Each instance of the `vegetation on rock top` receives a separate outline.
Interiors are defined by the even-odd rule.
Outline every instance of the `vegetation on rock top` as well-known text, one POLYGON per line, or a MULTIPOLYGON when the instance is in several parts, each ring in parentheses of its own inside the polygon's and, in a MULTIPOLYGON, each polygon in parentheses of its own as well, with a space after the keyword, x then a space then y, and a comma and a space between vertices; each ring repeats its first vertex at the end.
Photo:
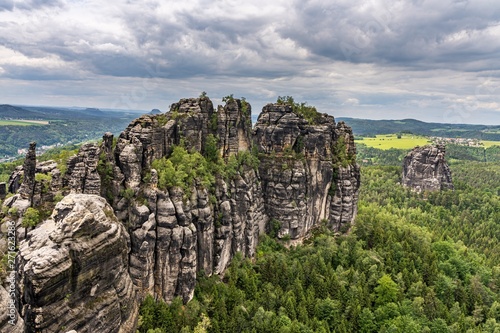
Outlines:
POLYGON ((309 105, 305 102, 300 103, 296 102, 292 96, 279 96, 277 99, 277 103, 283 105, 288 105, 292 106, 293 112, 297 114, 302 116, 308 123, 312 125, 316 124, 319 119, 321 115, 314 106, 309 105))

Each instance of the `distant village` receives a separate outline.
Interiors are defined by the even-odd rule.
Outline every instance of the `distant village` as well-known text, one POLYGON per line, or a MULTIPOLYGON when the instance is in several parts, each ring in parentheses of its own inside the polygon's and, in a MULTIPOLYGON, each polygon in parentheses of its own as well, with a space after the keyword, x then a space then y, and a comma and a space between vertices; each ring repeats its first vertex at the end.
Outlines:
POLYGON ((429 140, 434 144, 444 144, 442 145, 451 144, 473 147, 482 147, 483 143, 478 139, 464 138, 457 138, 437 137, 430 137, 429 140))
MULTIPOLYGON (((28 150, 27 148, 19 148, 21 149, 17 149, 17 155, 15 156, 6 156, 0 157, 0 163, 9 162, 13 161, 19 158, 23 157, 27 154, 28 150)), ((73 143, 71 141, 64 144, 60 143, 57 143, 53 145, 43 145, 39 147, 36 148, 36 153, 37 155, 41 155, 47 151, 53 148, 65 146, 73 143)))

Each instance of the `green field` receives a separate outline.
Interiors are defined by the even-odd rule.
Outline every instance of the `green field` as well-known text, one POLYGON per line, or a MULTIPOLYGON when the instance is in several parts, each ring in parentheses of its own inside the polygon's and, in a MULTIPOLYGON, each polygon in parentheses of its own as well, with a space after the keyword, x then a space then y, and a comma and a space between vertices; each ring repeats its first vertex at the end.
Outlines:
POLYGON ((483 147, 488 148, 494 146, 500 146, 500 141, 481 141, 481 143, 485 146, 483 147))
POLYGON ((42 125, 48 125, 49 123, 48 121, 30 120, 0 120, 0 126, 23 126, 42 125))
POLYGON ((377 135, 375 138, 371 137, 365 137, 361 139, 356 139, 355 142, 358 143, 362 143, 369 147, 386 150, 391 148, 402 149, 411 149, 417 146, 423 146, 432 143, 426 138, 421 136, 413 135, 402 135, 400 139, 398 139, 396 134, 385 134, 383 135, 377 135))

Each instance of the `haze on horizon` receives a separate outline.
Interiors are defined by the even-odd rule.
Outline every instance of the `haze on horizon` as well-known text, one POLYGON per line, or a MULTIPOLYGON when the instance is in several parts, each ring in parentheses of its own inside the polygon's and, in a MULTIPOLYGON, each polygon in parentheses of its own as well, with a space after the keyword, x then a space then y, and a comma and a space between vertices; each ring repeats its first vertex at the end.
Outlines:
POLYGON ((67 0, 0 0, 0 104, 71 106, 149 110, 156 108, 166 111, 171 103, 183 97, 197 96, 204 90, 217 104, 224 95, 244 96, 252 104, 254 114, 265 104, 276 100, 277 95, 291 95, 337 117, 380 119, 412 118, 430 122, 457 123, 500 124, 500 3, 486 0, 400 1, 349 1, 345 0, 277 1, 161 1, 149 0, 138 3, 122 0, 112 2, 67 0))

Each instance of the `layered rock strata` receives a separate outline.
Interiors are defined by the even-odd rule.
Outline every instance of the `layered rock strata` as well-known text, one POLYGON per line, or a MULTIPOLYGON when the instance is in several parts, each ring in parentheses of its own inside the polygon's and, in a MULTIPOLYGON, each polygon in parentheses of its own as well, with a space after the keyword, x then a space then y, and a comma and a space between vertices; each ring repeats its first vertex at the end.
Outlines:
POLYGON ((29 238, 21 243, 18 255, 18 292, 20 299, 20 312, 25 320, 27 332, 56 332, 74 329, 79 332, 131 332, 134 328, 138 309, 134 286, 128 272, 128 259, 129 237, 122 224, 116 218, 112 209, 103 198, 95 195, 71 194, 58 203, 51 218, 30 233, 29 238))
POLYGON ((354 140, 351 129, 343 123, 336 124, 333 117, 326 114, 321 115, 311 124, 305 119, 293 111, 291 105, 268 104, 263 109, 254 128, 253 140, 260 153, 261 164, 259 168, 267 214, 280 224, 279 238, 288 237, 295 239, 304 237, 312 227, 324 220, 333 230, 340 230, 342 226, 350 226, 356 214, 358 193, 360 181, 359 167, 353 163, 355 152, 354 140), (345 156, 343 161, 338 159, 340 153, 345 156))
POLYGON ((419 192, 424 191, 436 191, 449 189, 453 190, 454 188, 452 181, 451 171, 445 159, 445 148, 442 144, 435 146, 416 147, 406 155, 403 162, 402 182, 403 186, 409 187, 419 192))

